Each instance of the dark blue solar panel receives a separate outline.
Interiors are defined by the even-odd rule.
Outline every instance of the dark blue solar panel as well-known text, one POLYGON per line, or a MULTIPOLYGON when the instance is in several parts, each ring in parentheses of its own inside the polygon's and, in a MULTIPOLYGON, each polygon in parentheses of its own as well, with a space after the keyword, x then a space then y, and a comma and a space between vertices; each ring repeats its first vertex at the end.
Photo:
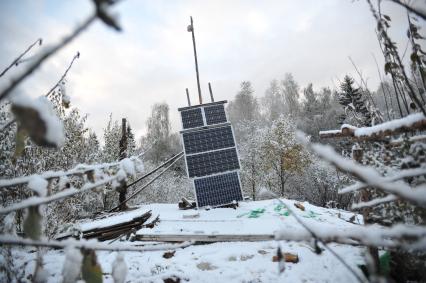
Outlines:
POLYGON ((183 133, 183 140, 186 154, 200 153, 206 151, 219 149, 231 147, 235 146, 232 130, 231 126, 224 126, 226 127, 211 128, 200 130, 201 131, 183 133))
POLYGON ((194 182, 196 193, 198 205, 199 207, 208 206, 208 205, 213 206, 232 203, 234 201, 239 201, 243 200, 238 176, 238 172, 233 172, 197 179, 195 179, 194 182))
POLYGON ((224 106, 223 104, 219 105, 212 106, 206 107, 204 107, 204 111, 206 119, 207 125, 211 125, 216 124, 228 122, 227 121, 224 106))
POLYGON ((188 172, 189 178, 195 177, 199 177, 228 171, 232 170, 239 169, 239 163, 236 148, 231 148, 229 149, 221 150, 186 156, 186 161, 188 172))
POLYGON ((185 129, 204 126, 203 118, 202 115, 201 108, 197 108, 193 109, 181 111, 182 122, 184 130, 185 129))

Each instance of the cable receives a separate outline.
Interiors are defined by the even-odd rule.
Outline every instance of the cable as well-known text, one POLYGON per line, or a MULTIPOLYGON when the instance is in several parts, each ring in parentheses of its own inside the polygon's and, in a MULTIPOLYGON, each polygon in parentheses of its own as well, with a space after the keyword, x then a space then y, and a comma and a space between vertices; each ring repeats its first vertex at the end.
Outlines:
MULTIPOLYGON (((183 156, 183 152, 180 152, 172 162, 171 164, 167 166, 164 170, 151 180, 141 188, 135 192, 130 196, 122 202, 115 207, 109 210, 108 212, 111 212, 115 210, 128 201, 147 187, 157 179, 170 168, 183 156)), ((153 172, 164 166, 164 164, 160 166, 162 167, 157 168, 153 171, 147 174, 148 175, 152 174, 153 172)), ((137 181, 131 183, 133 184, 137 181)), ((142 179, 138 179, 140 180, 136 180, 139 181, 142 179)), ((126 187, 126 188, 130 186, 130 185, 126 187)), ((166 161, 165 165, 167 163, 166 161)), ((145 176, 143 177, 146 177, 146 175, 145 176)))

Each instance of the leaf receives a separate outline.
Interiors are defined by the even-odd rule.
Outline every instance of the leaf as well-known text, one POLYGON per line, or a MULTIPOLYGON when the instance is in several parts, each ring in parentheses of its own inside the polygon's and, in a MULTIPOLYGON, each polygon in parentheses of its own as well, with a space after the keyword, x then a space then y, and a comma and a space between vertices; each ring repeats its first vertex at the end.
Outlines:
POLYGON ((22 127, 18 126, 17 129, 16 138, 15 151, 13 157, 14 161, 15 160, 22 155, 25 149, 25 142, 28 135, 27 133, 22 127))
POLYGON ((418 55, 416 54, 418 53, 413 52, 410 56, 410 60, 414 63, 416 63, 419 59, 418 55))
POLYGON ((20 129, 25 131, 34 142, 38 145, 48 147, 56 147, 56 145, 46 139, 47 127, 45 121, 41 118, 40 113, 36 110, 30 107, 20 106, 21 105, 12 104, 12 111, 18 121, 20 129))
POLYGON ((32 206, 28 208, 28 210, 27 215, 24 221, 24 222, 23 226, 25 235, 30 238, 34 240, 39 240, 41 235, 41 223, 42 217, 39 211, 39 207, 37 206, 32 206))
POLYGON ((387 15, 383 14, 383 16, 387 21, 391 21, 391 18, 387 15))
POLYGON ((102 271, 101 267, 97 261, 97 259, 95 251, 91 250, 83 250, 82 252, 84 256, 82 266, 82 279, 87 283, 102 283, 103 281, 102 275, 102 271))

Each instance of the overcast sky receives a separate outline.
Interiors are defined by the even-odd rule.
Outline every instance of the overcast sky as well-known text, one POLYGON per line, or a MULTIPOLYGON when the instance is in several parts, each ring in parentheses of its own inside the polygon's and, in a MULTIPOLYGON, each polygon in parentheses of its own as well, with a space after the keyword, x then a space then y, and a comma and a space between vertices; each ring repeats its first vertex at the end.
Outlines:
MULTIPOLYGON (((351 56, 363 73, 372 89, 376 88, 378 81, 377 69, 371 54, 375 54, 381 66, 383 61, 374 31, 375 25, 372 15, 365 1, 340 0, 218 1, 147 1, 127 0, 121 2, 114 10, 119 16, 124 32, 118 33, 97 22, 71 44, 45 63, 39 71, 22 85, 20 90, 34 96, 42 95, 56 83, 77 51, 82 53, 69 74, 67 90, 73 105, 89 115, 87 125, 95 130, 101 138, 109 113, 113 113, 114 119, 128 118, 137 136, 142 135, 146 129, 145 123, 152 105, 157 102, 167 102, 170 106, 173 130, 180 130, 177 108, 186 105, 185 87, 189 88, 192 101, 196 103, 196 85, 191 35, 186 30, 191 14, 194 19, 202 91, 205 102, 209 100, 207 82, 211 82, 216 100, 232 99, 243 80, 251 81, 258 97, 263 95, 271 80, 283 78, 285 73, 291 72, 302 88, 312 81, 315 90, 327 86, 331 87, 346 74, 351 74, 358 78, 347 56, 351 56)), ((55 43, 92 12, 92 2, 87 0, 51 1, 44 0, 4 1, 0 1, 0 31, 2 41, 0 47, 0 69, 4 68, 31 43, 40 37, 44 39, 44 46, 55 43)), ((382 12, 392 17, 391 35, 403 50, 406 45, 406 12, 394 4, 384 0, 382 12)), ((21 64, 0 81, 1 87, 25 64, 21 64)), ((423 5, 425 0, 414 0, 423 5)))

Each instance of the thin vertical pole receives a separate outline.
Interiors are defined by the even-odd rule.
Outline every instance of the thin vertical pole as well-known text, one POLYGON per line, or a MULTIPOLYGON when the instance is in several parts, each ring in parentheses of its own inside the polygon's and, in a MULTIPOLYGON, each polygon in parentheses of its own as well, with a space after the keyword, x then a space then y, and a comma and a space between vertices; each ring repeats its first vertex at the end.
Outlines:
POLYGON ((195 38, 193 20, 191 15, 190 20, 191 24, 188 27, 188 32, 191 32, 192 34, 193 45, 195 62, 196 71, 197 83, 199 98, 199 103, 202 104, 202 100, 200 84, 199 77, 198 62, 197 58, 196 45, 195 38))
POLYGON ((211 84, 209 81, 208 85, 211 99, 211 102, 214 102, 213 92, 212 91, 211 84))
POLYGON ((187 98, 188 106, 192 106, 191 105, 189 94, 188 88, 186 88, 186 94, 187 98))

